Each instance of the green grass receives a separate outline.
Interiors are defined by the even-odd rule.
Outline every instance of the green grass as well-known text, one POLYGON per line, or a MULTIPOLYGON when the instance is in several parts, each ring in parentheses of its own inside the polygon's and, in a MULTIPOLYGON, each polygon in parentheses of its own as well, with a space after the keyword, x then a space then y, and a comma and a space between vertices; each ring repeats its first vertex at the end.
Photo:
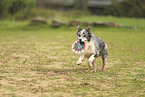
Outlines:
MULTIPOLYGON (((0 21, 0 96, 4 96, 9 97, 14 96, 35 97, 39 96, 44 97, 68 97, 73 96, 86 97, 106 96, 113 97, 111 96, 124 97, 128 96, 131 97, 141 97, 145 96, 145 65, 144 67, 145 61, 145 19, 126 18, 104 17, 85 17, 77 18, 77 20, 90 22, 97 21, 113 21, 119 24, 124 25, 136 26, 138 29, 136 30, 124 28, 98 28, 92 27, 93 33, 101 38, 107 42, 108 48, 108 54, 109 54, 105 69, 104 71, 101 71, 101 58, 96 59, 97 67, 97 72, 93 73, 88 69, 87 60, 83 61, 82 65, 77 66, 78 55, 74 54, 71 49, 71 45, 76 39, 76 27, 68 27, 66 26, 54 29, 47 25, 30 25, 28 21, 0 21)), ((58 18, 59 20, 63 20, 67 22, 71 19, 67 18, 58 18)))

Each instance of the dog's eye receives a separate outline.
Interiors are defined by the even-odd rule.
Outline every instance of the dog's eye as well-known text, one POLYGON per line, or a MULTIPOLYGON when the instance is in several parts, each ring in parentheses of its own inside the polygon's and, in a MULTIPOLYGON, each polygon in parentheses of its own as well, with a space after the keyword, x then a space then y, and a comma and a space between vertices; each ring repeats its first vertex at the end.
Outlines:
POLYGON ((81 37, 81 35, 77 35, 80 37, 81 37))
POLYGON ((86 35, 83 35, 83 37, 86 37, 86 35))

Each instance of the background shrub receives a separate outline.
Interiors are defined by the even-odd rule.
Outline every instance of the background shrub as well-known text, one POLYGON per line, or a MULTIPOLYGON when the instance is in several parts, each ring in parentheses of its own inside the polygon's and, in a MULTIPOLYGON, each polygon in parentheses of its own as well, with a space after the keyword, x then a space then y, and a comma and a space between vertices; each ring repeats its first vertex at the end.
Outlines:
POLYGON ((27 11, 33 7, 34 7, 34 0, 9 0, 8 4, 9 2, 8 7, 8 11, 10 14, 14 14, 19 11, 22 10, 26 10, 27 11))
POLYGON ((0 17, 1 19, 11 17, 16 16, 17 19, 17 17, 22 18, 27 18, 28 16, 27 15, 31 8, 32 9, 35 5, 35 1, 33 0, 0 0, 0 17))
POLYGON ((106 8, 105 14, 110 15, 118 16, 131 17, 145 17, 145 5, 144 7, 145 3, 145 0, 124 0, 124 1, 119 3, 114 0, 111 2, 113 2, 112 5, 106 8))
POLYGON ((6 16, 7 12, 7 8, 8 8, 6 0, 0 0, 0 18, 2 18, 6 16))

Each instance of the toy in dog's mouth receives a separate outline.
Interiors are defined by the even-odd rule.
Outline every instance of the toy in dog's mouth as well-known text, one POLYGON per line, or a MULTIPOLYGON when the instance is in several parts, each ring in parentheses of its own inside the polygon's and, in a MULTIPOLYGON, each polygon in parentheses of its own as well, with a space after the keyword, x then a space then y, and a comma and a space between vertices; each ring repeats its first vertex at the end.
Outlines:
POLYGON ((72 45, 72 51, 75 53, 79 54, 85 51, 86 49, 86 43, 85 42, 81 42, 77 40, 78 41, 75 41, 72 45))

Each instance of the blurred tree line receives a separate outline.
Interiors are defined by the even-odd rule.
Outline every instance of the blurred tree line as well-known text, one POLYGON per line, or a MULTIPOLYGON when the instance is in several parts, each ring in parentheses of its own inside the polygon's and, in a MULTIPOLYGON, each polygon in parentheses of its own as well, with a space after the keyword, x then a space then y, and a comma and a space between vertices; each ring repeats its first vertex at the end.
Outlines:
POLYGON ((26 16, 30 9, 34 7, 35 5, 35 1, 33 0, 0 0, 0 18, 3 18, 7 16, 8 15, 13 15, 20 11, 23 11, 23 15, 26 16))
MULTIPOLYGON (((111 15, 115 16, 132 17, 145 17, 145 0, 124 0, 121 2, 117 2, 117 0, 112 0, 112 5, 108 6, 105 7, 104 11, 102 11, 102 15, 111 15)), ((32 16, 33 13, 33 17, 34 16, 36 12, 39 12, 37 11, 35 12, 30 12, 31 10, 32 9, 36 7, 36 0, 0 0, 0 19, 5 18, 10 15, 13 16, 18 16, 22 19, 24 18, 28 18, 32 16)), ((73 9, 81 10, 79 11, 81 12, 85 10, 88 10, 88 0, 74 0, 73 9)), ((96 13, 95 13, 96 15, 98 14, 96 13)), ((91 11, 90 9, 89 11, 91 11)))
POLYGON ((145 17, 145 0, 123 0, 123 1, 119 3, 115 0, 112 0, 112 5, 106 8, 105 13, 107 15, 119 16, 128 17, 145 17))
POLYGON ((88 0, 74 0, 74 8, 80 10, 87 10, 88 0))

